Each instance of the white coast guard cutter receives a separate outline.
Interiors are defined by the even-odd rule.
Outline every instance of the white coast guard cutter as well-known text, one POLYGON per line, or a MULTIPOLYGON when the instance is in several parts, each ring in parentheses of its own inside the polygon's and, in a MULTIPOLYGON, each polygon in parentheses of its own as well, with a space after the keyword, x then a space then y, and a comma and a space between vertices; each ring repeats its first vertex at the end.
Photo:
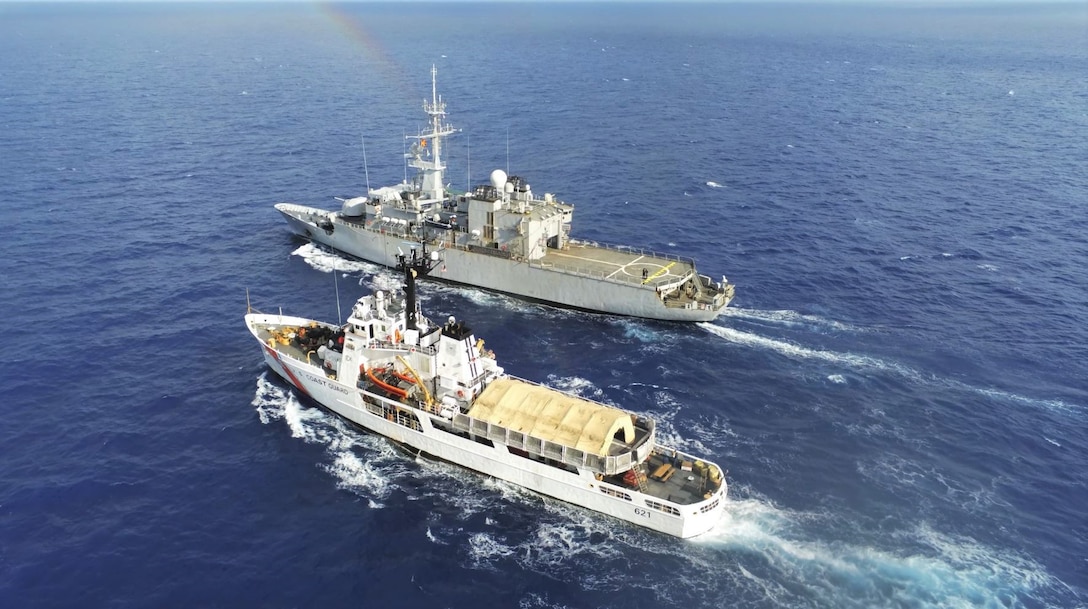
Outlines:
POLYGON ((343 418, 413 449, 561 500, 678 537, 688 538, 710 530, 722 515, 727 487, 721 467, 707 460, 656 443, 654 420, 508 375, 465 323, 451 318, 439 325, 421 315, 416 301, 415 278, 430 271, 437 259, 413 251, 410 256, 400 255, 399 265, 405 272, 405 298, 393 298, 379 292, 357 300, 344 326, 297 317, 248 313, 245 324, 261 346, 267 365, 306 395, 343 418))

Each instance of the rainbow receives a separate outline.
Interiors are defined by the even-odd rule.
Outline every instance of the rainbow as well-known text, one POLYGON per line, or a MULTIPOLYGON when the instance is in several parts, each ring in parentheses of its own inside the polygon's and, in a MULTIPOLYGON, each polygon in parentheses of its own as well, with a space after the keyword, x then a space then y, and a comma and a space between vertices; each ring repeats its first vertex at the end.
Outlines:
POLYGON ((377 38, 367 29, 363 14, 352 13, 353 4, 329 2, 318 2, 314 4, 320 13, 325 17, 350 41, 361 49, 366 67, 373 69, 382 82, 396 90, 402 99, 412 100, 421 95, 422 90, 410 84, 406 77, 409 71, 392 57, 377 38))

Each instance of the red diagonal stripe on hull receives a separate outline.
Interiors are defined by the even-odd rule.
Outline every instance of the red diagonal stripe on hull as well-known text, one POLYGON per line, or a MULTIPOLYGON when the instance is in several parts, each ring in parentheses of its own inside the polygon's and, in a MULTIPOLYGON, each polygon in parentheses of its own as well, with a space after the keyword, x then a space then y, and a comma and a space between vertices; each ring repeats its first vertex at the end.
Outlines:
POLYGON ((272 356, 281 366, 289 378, 290 381, 301 391, 308 396, 312 397, 299 380, 286 364, 281 359, 278 353, 276 350, 266 346, 266 348, 272 356))

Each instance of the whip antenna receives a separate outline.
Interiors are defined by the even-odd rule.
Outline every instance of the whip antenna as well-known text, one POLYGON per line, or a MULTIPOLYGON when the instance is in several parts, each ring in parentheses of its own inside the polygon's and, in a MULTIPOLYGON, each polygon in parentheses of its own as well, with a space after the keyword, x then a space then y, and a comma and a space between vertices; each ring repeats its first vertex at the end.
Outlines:
POLYGON ((337 276, 336 260, 334 258, 333 265, 334 287, 336 294, 337 307, 338 319, 338 325, 343 326, 342 318, 337 276))
POLYGON ((365 147, 365 139, 363 135, 360 136, 361 141, 363 158, 364 162, 364 170, 366 182, 367 191, 367 195, 370 196, 370 188, 368 170, 365 147))

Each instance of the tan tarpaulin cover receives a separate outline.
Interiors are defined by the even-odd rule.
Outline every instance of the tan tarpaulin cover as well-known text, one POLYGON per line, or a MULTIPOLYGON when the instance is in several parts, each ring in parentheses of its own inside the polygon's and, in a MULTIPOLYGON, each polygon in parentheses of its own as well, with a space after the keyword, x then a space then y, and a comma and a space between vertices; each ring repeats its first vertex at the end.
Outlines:
POLYGON ((567 395, 557 391, 508 378, 494 380, 477 399, 468 414, 473 417, 535 437, 606 457, 612 439, 617 432, 623 429, 625 442, 632 442, 635 436, 631 415, 619 410, 567 395))

